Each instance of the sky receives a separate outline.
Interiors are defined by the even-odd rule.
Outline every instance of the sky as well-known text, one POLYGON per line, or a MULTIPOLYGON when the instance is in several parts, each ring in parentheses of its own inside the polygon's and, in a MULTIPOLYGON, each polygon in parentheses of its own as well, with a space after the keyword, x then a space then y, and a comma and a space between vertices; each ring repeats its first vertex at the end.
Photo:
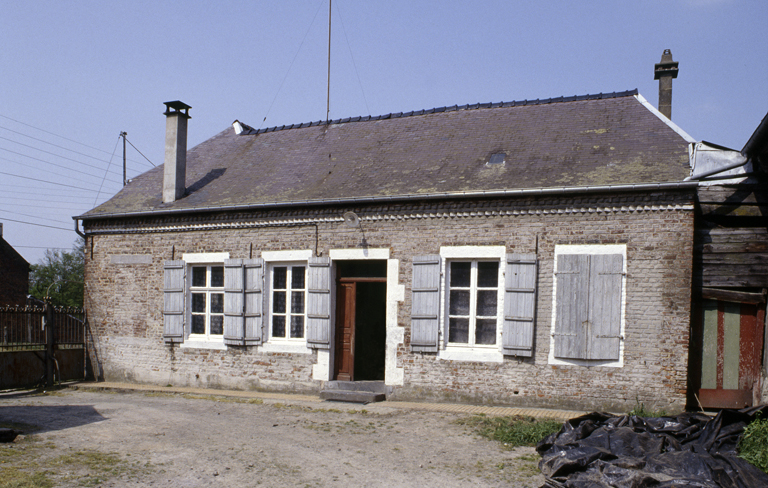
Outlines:
MULTIPOLYGON (((122 186, 122 143, 118 134, 127 132, 127 179, 163 163, 165 122, 163 102, 177 100, 190 104, 189 149, 229 127, 235 119, 258 128, 326 119, 329 0, 147 1, 0 1, 0 220, 4 225, 3 237, 32 264, 39 262, 50 248, 71 249, 77 237, 72 219, 113 196, 122 186)), ((768 111, 768 46, 763 33, 768 21, 768 3, 764 0, 610 0, 596 1, 432 0, 332 0, 331 30, 330 119, 375 115, 445 106, 637 90, 656 107, 659 83, 653 79, 653 67, 668 48, 681 69, 673 83, 672 120, 693 137, 740 150, 768 111)))

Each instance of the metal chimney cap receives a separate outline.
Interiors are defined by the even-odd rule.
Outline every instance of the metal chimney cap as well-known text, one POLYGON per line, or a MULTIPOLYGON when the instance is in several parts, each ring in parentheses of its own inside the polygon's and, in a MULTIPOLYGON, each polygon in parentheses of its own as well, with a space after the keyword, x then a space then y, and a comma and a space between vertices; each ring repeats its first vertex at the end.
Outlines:
POLYGON ((165 113, 163 114, 167 116, 172 115, 182 115, 188 118, 191 118, 188 113, 189 109, 192 107, 182 102, 177 100, 177 101, 164 102, 164 105, 167 107, 165 113))
POLYGON ((657 80, 663 76, 671 76, 672 78, 676 78, 678 74, 678 62, 673 62, 671 51, 670 49, 665 49, 662 55, 660 63, 655 64, 654 75, 654 79, 657 80))

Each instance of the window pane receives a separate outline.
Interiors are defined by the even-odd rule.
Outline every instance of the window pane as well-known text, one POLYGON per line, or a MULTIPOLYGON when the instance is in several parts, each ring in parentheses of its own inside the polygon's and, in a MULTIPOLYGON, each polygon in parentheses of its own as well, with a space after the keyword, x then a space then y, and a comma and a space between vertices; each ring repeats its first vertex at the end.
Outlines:
POLYGON ((298 291, 293 291, 291 295, 291 313, 297 313, 299 314, 304 313, 304 292, 302 291, 296 292, 298 291))
POLYGON ((450 262, 450 287, 469 287, 470 285, 471 262, 450 262))
POLYGON ((470 294, 470 290, 451 290, 449 298, 449 315, 459 315, 468 316, 470 308, 469 306, 470 294))
POLYGON ((224 268, 221 266, 215 266, 211 268, 211 282, 210 287, 224 287, 224 268))
POLYGON ((496 344, 496 319, 476 319, 476 325, 475 344, 496 344))
POLYGON ((285 337, 285 316, 273 316, 273 320, 272 335, 274 337, 285 337))
POLYGON ((223 313, 224 297, 224 293, 211 293, 210 296, 211 304, 210 313, 223 313))
POLYGON ((497 312, 497 290, 478 290, 477 295, 476 315, 490 317, 496 316, 497 312))
POLYGON ((449 342, 458 343, 468 343, 469 319, 467 318, 449 318, 449 342))
POLYGON ((274 291, 273 294, 273 313, 286 313, 286 292, 282 291, 274 291))
POLYGON ((300 315, 292 315, 291 318, 291 329, 290 334, 291 338, 304 338, 304 317, 300 315))
POLYGON ((206 310, 206 305, 205 301, 206 293, 192 293, 192 312, 197 313, 204 313, 206 310))
POLYGON ((205 334, 205 315, 192 315, 192 334, 205 334))
POLYGON ((274 267, 273 270, 273 289, 286 289, 287 271, 287 267, 274 267))
POLYGON ((199 287, 206 287, 206 267, 192 267, 192 286, 199 287))
POLYGON ((210 325, 211 329, 210 334, 215 335, 223 335, 223 315, 212 315, 210 318, 210 325))
POLYGON ((293 266, 292 269, 292 289, 305 289, 305 268, 302 266, 293 266))
POLYGON ((478 287, 498 287, 498 278, 499 262, 478 262, 478 287))

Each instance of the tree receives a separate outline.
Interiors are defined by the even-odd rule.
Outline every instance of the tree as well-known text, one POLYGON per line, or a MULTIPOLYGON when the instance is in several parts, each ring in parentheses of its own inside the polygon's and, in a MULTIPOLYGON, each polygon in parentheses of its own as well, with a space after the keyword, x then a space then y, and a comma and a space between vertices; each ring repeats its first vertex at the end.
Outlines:
POLYGON ((83 238, 78 238, 71 252, 52 249, 46 250, 45 257, 36 264, 30 265, 30 295, 42 300, 49 295, 53 304, 57 306, 78 307, 83 307, 84 273, 84 242, 83 238))

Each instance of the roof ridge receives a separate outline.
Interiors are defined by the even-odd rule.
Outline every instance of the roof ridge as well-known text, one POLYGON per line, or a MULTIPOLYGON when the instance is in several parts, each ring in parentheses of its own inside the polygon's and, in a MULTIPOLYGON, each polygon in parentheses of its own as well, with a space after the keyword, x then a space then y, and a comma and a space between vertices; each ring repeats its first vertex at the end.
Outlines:
POLYGON ((257 135, 263 133, 325 125, 355 122, 373 121, 455 111, 494 108, 505 108, 518 106, 537 105, 578 101, 607 99, 634 96, 638 94, 638 90, 636 89, 618 92, 578 95, 566 97, 562 96, 553 98, 530 100, 522 100, 506 102, 494 102, 447 106, 419 110, 407 112, 390 113, 376 116, 361 116, 341 118, 326 122, 321 120, 288 125, 276 126, 268 128, 243 130, 239 135, 257 135))

